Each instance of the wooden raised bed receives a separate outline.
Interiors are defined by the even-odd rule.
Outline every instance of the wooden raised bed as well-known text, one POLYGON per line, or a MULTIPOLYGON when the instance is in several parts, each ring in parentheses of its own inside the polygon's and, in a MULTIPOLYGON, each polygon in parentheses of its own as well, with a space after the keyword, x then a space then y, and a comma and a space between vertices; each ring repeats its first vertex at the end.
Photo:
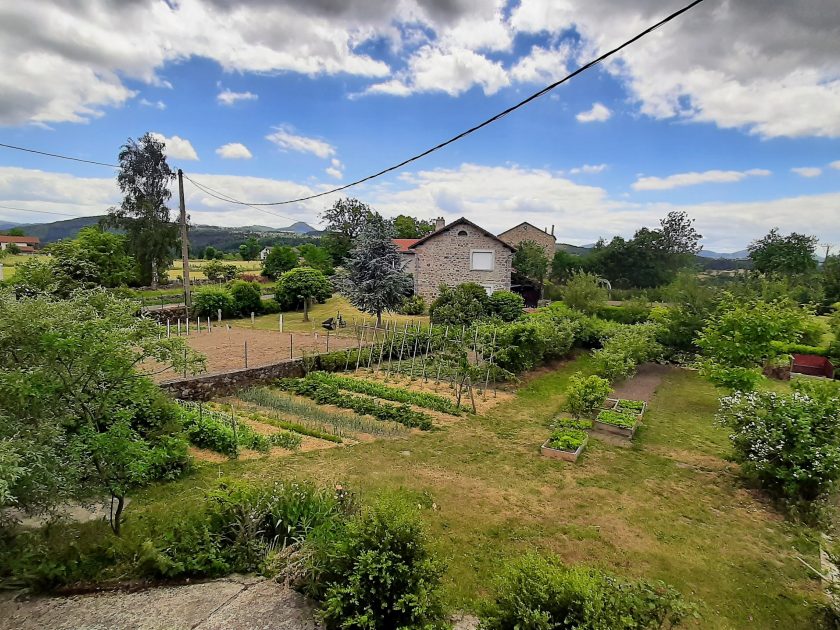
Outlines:
POLYGON ((572 462, 576 462, 578 458, 588 443, 588 437, 581 444, 576 451, 569 451, 553 448, 548 445, 550 439, 544 442, 541 447, 541 454, 547 457, 572 462))
POLYGON ((636 422, 631 428, 624 427, 600 421, 596 419, 593 423, 593 430, 620 436, 633 440, 632 439, 638 426, 638 419, 636 422))

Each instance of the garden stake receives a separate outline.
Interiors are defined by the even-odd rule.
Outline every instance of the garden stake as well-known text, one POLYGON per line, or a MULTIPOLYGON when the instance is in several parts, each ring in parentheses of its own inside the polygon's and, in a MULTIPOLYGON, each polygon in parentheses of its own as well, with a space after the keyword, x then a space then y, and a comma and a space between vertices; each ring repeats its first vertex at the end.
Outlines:
POLYGON ((171 334, 171 323, 170 319, 167 319, 167 338, 170 338, 171 334))
POLYGON ((189 331, 190 326, 190 322, 189 317, 186 317, 185 319, 186 331, 186 335, 189 336, 190 330, 189 331))
POLYGON ((177 321, 177 334, 180 338, 181 334, 181 323, 180 316, 177 321))
POLYGON ((358 344, 357 357, 356 364, 354 372, 358 372, 361 356, 361 351, 363 339, 366 333, 365 327, 367 323, 363 323, 361 334, 359 337, 358 344))
POLYGON ((290 341, 290 360, 294 359, 293 358, 293 335, 290 331, 289 335, 290 341))
POLYGON ((248 344, 247 340, 245 340, 244 345, 244 363, 245 363, 244 367, 248 369, 248 344))
POLYGON ((414 368, 416 356, 419 340, 419 331, 415 329, 415 340, 411 363, 410 368, 410 378, 413 379, 414 377, 414 368))
POLYGON ((431 340, 433 335, 432 323, 430 322, 428 335, 427 340, 426 350, 424 354, 422 360, 422 376, 424 383, 428 381, 426 375, 426 362, 430 349, 431 340))
POLYGON ((490 372, 492 367, 495 349, 495 345, 496 335, 497 329, 494 327, 492 340, 491 345, 491 351, 488 364, 483 393, 482 394, 485 399, 486 397, 486 393, 489 381, 490 372))
MULTIPOLYGON (((439 360, 435 382, 435 392, 439 384, 440 379, 440 375, 442 364, 439 360)), ((448 338, 448 331, 449 325, 447 325, 445 329, 445 333, 444 337, 442 341, 441 351, 445 353, 445 348, 446 342, 448 338)))
POLYGON ((404 347, 407 336, 407 330, 408 324, 406 323, 404 327, 403 336, 400 347, 398 362, 397 372, 401 374, 401 365, 404 347))
POLYGON ((384 349, 384 347, 387 341, 388 326, 388 322, 386 322, 385 330, 382 341, 380 345, 379 359, 378 360, 377 370, 381 371, 381 366, 384 349))
POLYGON ((394 326, 392 331, 388 357, 389 361, 388 369, 387 370, 387 374, 389 375, 391 374, 392 366, 393 348, 395 336, 396 328, 396 323, 395 321, 394 326))
POLYGON ((375 350, 377 334, 377 330, 374 325, 373 334, 373 339, 369 354, 367 369, 370 370, 371 368, 373 356, 375 350))

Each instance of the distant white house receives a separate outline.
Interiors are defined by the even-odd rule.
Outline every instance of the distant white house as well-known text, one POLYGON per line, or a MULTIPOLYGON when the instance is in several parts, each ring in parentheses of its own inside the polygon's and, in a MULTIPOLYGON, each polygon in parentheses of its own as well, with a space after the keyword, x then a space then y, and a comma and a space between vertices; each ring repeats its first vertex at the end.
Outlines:
POLYGON ((260 251, 259 256, 260 261, 265 261, 271 250, 271 248, 269 247, 265 247, 260 251))

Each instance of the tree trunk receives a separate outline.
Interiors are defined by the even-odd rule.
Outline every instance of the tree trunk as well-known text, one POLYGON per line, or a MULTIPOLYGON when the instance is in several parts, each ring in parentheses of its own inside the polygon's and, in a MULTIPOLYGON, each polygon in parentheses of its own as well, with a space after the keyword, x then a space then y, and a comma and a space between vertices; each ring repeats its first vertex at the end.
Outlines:
POLYGON ((153 259, 151 262, 151 289, 154 290, 158 288, 158 284, 157 265, 156 260, 153 259))
POLYGON ((306 322, 310 322, 308 314, 309 308, 309 298, 304 298, 303 303, 303 309, 304 307, 303 316, 303 321, 306 322))
POLYGON ((115 535, 119 537, 121 528, 121 518, 125 503, 125 496, 120 496, 116 497, 112 495, 111 524, 112 529, 115 535), (113 507, 113 499, 117 498, 117 505, 115 510, 113 507))
POLYGON ((376 324, 377 328, 378 328, 382 327, 382 312, 381 310, 377 310, 377 322, 376 324))

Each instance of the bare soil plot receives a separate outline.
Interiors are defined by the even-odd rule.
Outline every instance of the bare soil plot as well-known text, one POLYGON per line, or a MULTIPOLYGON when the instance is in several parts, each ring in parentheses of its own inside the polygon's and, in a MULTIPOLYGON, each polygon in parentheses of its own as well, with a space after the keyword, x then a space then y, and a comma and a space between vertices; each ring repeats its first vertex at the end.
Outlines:
POLYGON ((656 390, 666 376, 680 370, 676 367, 671 365, 664 365, 652 363, 647 363, 639 366, 635 375, 617 385, 614 389, 610 397, 631 400, 650 402, 656 390))
MULTIPOLYGON (((245 368, 245 346, 247 341, 248 367, 257 367, 274 364, 292 357, 299 358, 304 353, 322 353, 326 351, 326 335, 318 333, 282 333, 278 331, 233 327, 228 328, 224 323, 221 327, 215 326, 208 333, 203 327, 201 332, 192 331, 187 339, 191 348, 207 356, 207 373, 211 374, 245 368)), ((329 336, 329 351, 357 346, 357 342, 354 338, 329 336)), ((154 375, 156 380, 160 381, 176 378, 179 374, 171 370, 154 375)), ((150 371, 154 371, 154 366, 148 366, 150 371)))

